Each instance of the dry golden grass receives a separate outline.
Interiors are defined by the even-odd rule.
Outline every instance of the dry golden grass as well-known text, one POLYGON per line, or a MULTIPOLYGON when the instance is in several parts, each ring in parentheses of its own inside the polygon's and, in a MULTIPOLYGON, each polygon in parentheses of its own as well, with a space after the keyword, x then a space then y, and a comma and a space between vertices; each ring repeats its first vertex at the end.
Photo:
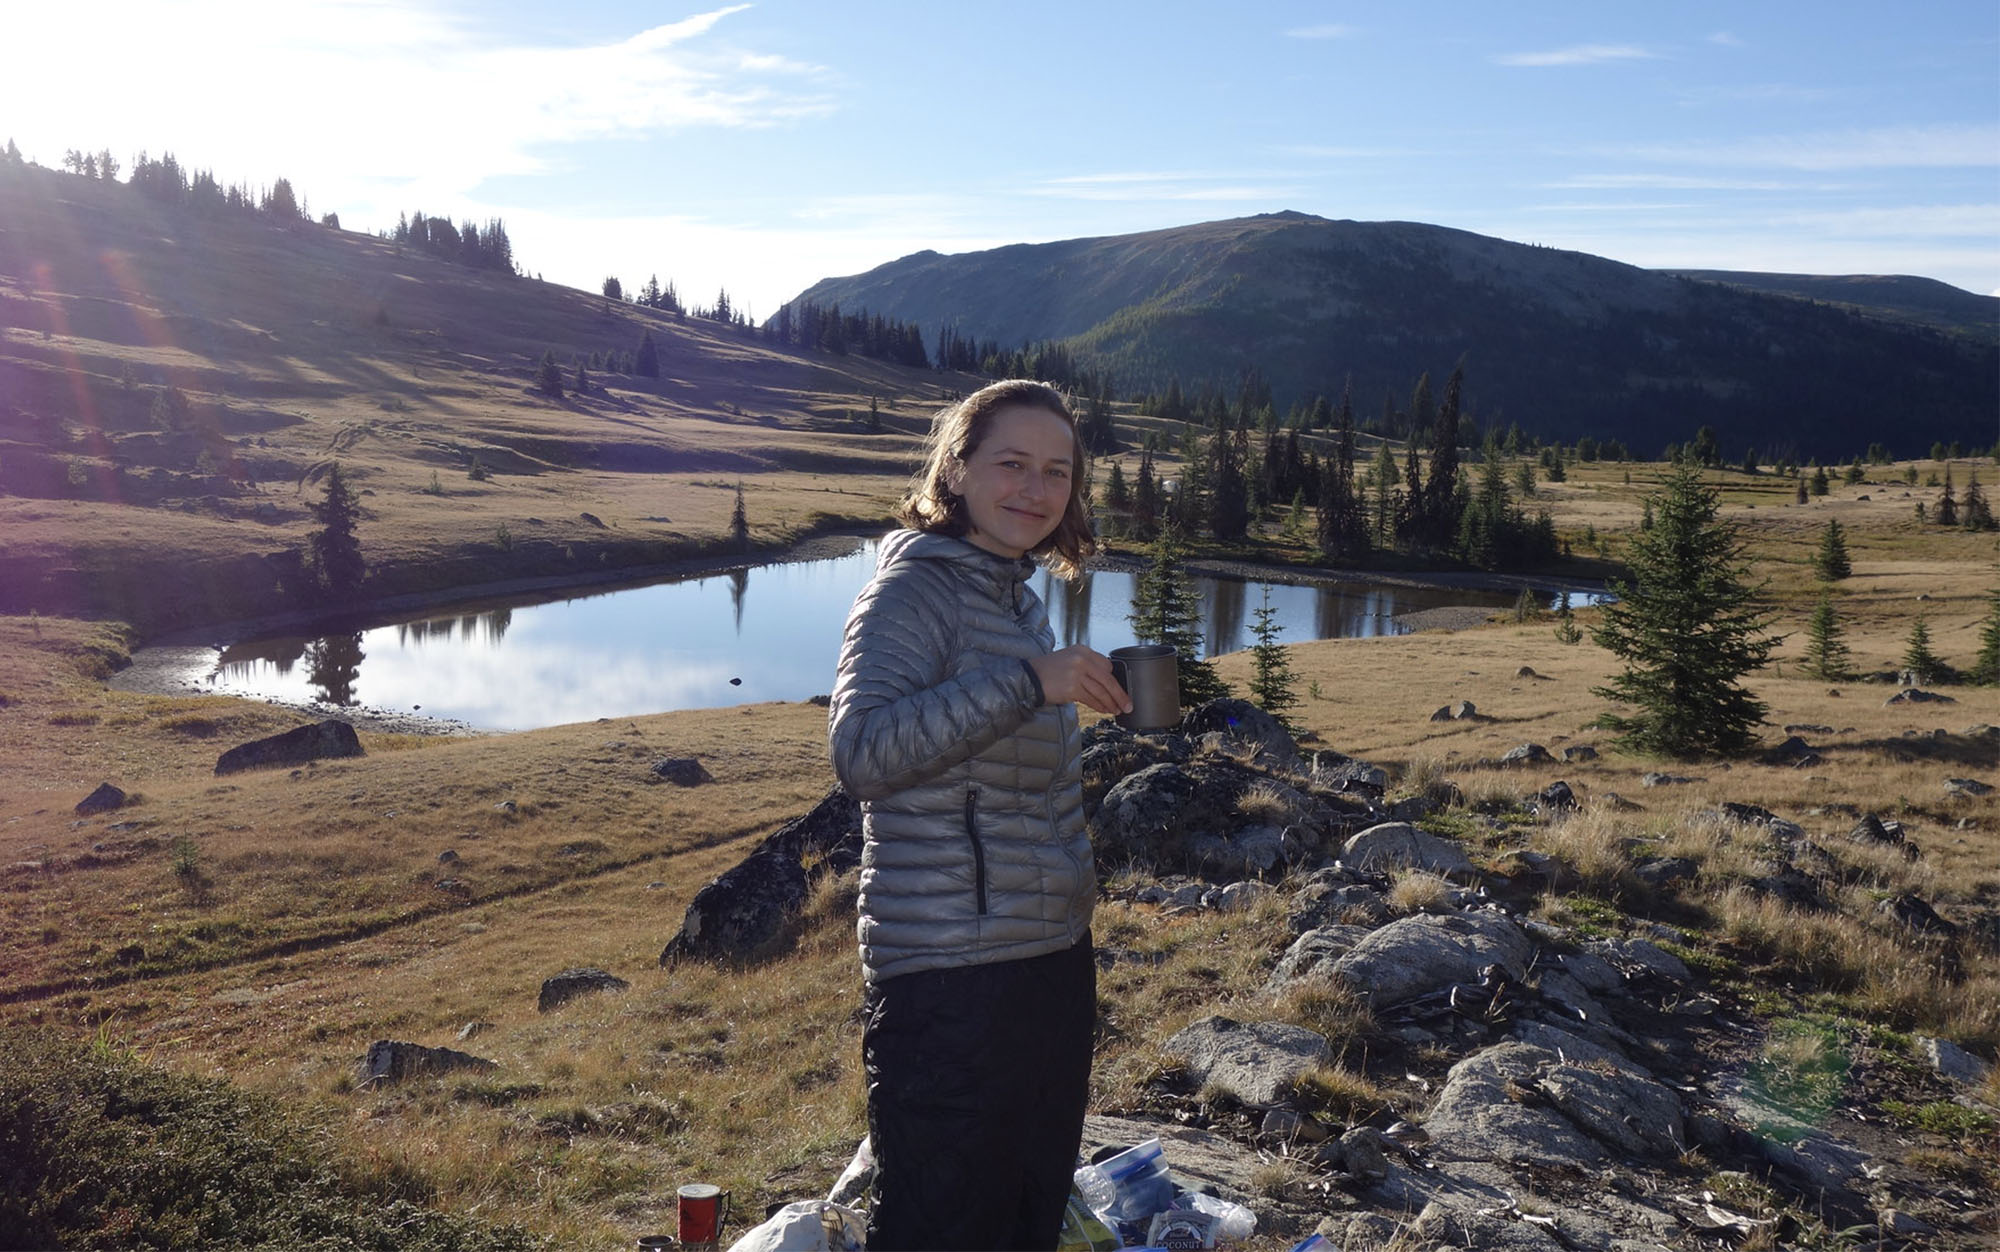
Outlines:
MULTIPOLYGON (((218 697, 149 697, 107 689, 98 679, 130 638, 111 627, 62 619, 0 618, 0 821, 8 1016, 83 1035, 102 1027, 162 1063, 271 1090, 331 1117, 350 1168, 420 1184, 447 1206, 528 1223, 578 1245, 608 1246, 665 1223, 673 1184, 699 1176, 733 1188, 743 1209, 825 1190, 863 1129, 850 881, 822 883, 795 953, 749 972, 656 963, 693 891, 829 785, 820 708, 780 704, 662 715, 455 741, 364 735, 365 758, 215 779, 209 771, 223 746, 294 723, 285 710, 218 697), (501 1062, 499 1073, 356 1091, 352 1071, 368 1041, 389 1036, 446 1046, 472 1021, 491 1023, 462 1046, 501 1062), (533 1005, 542 978, 579 964, 611 969, 633 986, 541 1016, 533 1005), (647 764, 662 755, 698 755, 718 781, 689 791, 644 782, 647 764), (106 777, 142 797, 124 811, 78 822, 69 807, 106 777)), ((1670 907, 1702 917, 1717 968, 1813 979, 1847 1011, 1987 1045, 2000 1038, 2000 984, 1991 954, 1959 953, 1960 970, 1869 922, 1873 900, 1911 889, 1947 907, 2000 895, 2000 847, 1991 800, 1946 799, 1944 776, 1992 776, 1992 747, 1959 732, 2000 719, 2000 692, 1952 687, 1956 705, 1883 705, 1888 686, 1820 683, 1773 669, 1751 680, 1777 725, 1804 724, 1824 763, 1800 771, 1742 761, 1680 764, 1624 756, 1591 727, 1613 660, 1592 645, 1563 646, 1547 620, 1462 631, 1294 645, 1299 685, 1320 684, 1299 715, 1330 747, 1393 767, 1400 795, 1449 779, 1474 807, 1444 815, 1487 861, 1523 845, 1559 855, 1582 876, 1584 896, 1546 901, 1546 914, 1587 927, 1615 926, 1617 908, 1670 907), (1755 830, 1704 816, 1727 799, 1769 807, 1837 854, 1846 882, 1841 915, 1799 915, 1739 888, 1759 855, 1755 830), (1922 861, 1848 844, 1845 806, 1899 818, 1925 852, 1922 861), (1516 771, 1480 765, 1521 742, 1598 747, 1598 760, 1516 771), (1697 862, 1696 882, 1664 901, 1630 874, 1636 860, 1670 854, 1697 862), (1528 824, 1519 801, 1559 777, 1578 791, 1583 812, 1555 825, 1528 824), (1432 724, 1431 709, 1471 698, 1480 720, 1432 724), (1697 781, 1646 789, 1640 776, 1661 768, 1697 781), (1646 808, 1622 813, 1605 800, 1614 790, 1646 808)), ((1103 972, 1095 1107, 1137 1109, 1175 1073, 1159 1044, 1208 1013, 1293 1021, 1327 1033, 1341 1059, 1302 1083, 1301 1098, 1336 1123, 1395 1102, 1364 1075, 1369 1016, 1348 998, 1295 990, 1274 1001, 1261 988, 1289 936, 1276 898, 1239 915, 1162 916, 1113 900, 1099 909, 1098 941, 1143 954, 1103 972)), ((1856 580, 1850 642, 1867 668, 1892 666, 1918 593, 1946 659, 1966 665, 1991 576, 1982 536, 1907 535, 1889 522, 1887 537, 1857 524, 1849 544, 1872 551, 1856 580)), ((1766 528, 1763 508, 1747 513, 1761 570, 1807 537, 1766 528)), ((1424 908, 1439 886, 1410 877, 1397 889, 1400 908, 1424 908)), ((1799 628, 1810 586, 1776 597, 1780 623, 1799 628)), ((1236 654, 1219 667, 1241 688, 1249 658, 1236 654)))

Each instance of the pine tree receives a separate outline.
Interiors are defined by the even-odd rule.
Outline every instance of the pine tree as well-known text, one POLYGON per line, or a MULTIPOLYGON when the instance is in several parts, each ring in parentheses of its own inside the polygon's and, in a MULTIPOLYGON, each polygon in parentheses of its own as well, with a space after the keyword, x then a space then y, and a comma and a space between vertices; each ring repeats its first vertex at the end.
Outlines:
POLYGON ((1989 611, 1980 628, 1980 647, 1972 669, 1967 676, 1970 681, 1986 685, 2000 684, 2000 588, 1991 593, 1989 611))
POLYGON ((579 396, 587 395, 590 388, 590 384, 583 360, 579 359, 577 363, 572 386, 572 390, 579 396))
POLYGON ((1254 612, 1252 633, 1256 640, 1252 650, 1253 674, 1250 683, 1251 700, 1276 719, 1292 734, 1300 733, 1289 712, 1301 703, 1296 691, 1296 680, 1290 666, 1287 647, 1277 642, 1280 631, 1273 621, 1276 611, 1270 604, 1267 587, 1260 608, 1254 612))
POLYGON ((656 379, 660 377, 660 367, 657 343, 650 329, 646 329, 643 334, 634 363, 634 372, 640 376, 656 379))
POLYGON ((1810 481, 1810 495, 1817 497, 1823 497, 1828 495, 1830 486, 1829 476, 1823 466, 1816 466, 1810 481))
POLYGON ((747 518, 743 486, 739 481, 735 490, 735 498, 730 525, 731 540, 739 553, 748 552, 750 545, 750 534, 747 518))
POLYGON ((1941 493, 1938 499, 1933 518, 1938 526, 1953 527, 1959 524, 1958 508, 1955 500, 1951 466, 1947 464, 1941 493))
POLYGON ((358 499, 336 462, 328 469, 323 500, 306 506, 320 526, 308 535, 308 563, 319 591, 328 601, 338 601, 359 591, 366 569, 356 532, 360 511, 358 499))
POLYGON ((1752 742, 1752 728, 1762 723, 1768 707, 1740 685, 1739 679, 1764 665, 1777 640, 1766 633, 1763 615, 1751 604, 1757 590, 1743 584, 1742 544, 1735 527, 1720 520, 1717 493, 1703 484, 1699 466, 1684 462, 1671 469, 1653 528, 1634 535, 1626 556, 1634 581, 1613 583, 1616 600, 1606 605, 1592 638, 1627 663, 1623 672, 1593 693, 1634 708, 1630 714, 1605 713, 1598 723, 1617 732, 1620 742, 1638 750, 1682 757, 1742 751, 1752 742))
POLYGON ((1842 631, 1834 609, 1830 590, 1823 589, 1821 597, 1809 621, 1807 634, 1808 640, 1804 665, 1808 673, 1823 680, 1838 681, 1851 677, 1850 651, 1841 637, 1842 631))
POLYGON ((1580 642, 1583 637, 1583 630, 1576 624, 1569 591, 1565 591, 1560 594, 1557 612, 1558 624, 1555 631, 1555 636, 1561 643, 1572 646, 1580 642))
POLYGON ((537 372, 537 388, 546 396, 559 400, 563 398, 563 386, 560 366, 556 360, 552 349, 547 349, 540 361, 537 372))
POLYGON ((1971 473, 1959 505, 1962 527, 1969 531, 1986 531, 1995 529, 1996 524, 1989 504, 1982 490, 1976 473, 1971 473))
POLYGON ((1821 544, 1813 560, 1814 575, 1823 580, 1836 581, 1848 577, 1851 573, 1851 565, 1844 541, 1842 530, 1838 521, 1830 518, 1824 532, 1821 544))
POLYGON ((1178 531, 1169 526, 1153 546, 1152 560, 1136 581, 1130 620, 1138 641, 1165 644, 1175 648, 1181 702, 1186 708, 1231 694, 1210 661, 1204 660, 1200 592, 1184 568, 1184 547, 1178 531))
POLYGON ((1929 627, 1924 617, 1919 615, 1913 623, 1902 659, 1902 667, 1909 683, 1917 685, 1948 680, 1949 668, 1931 651, 1929 627))

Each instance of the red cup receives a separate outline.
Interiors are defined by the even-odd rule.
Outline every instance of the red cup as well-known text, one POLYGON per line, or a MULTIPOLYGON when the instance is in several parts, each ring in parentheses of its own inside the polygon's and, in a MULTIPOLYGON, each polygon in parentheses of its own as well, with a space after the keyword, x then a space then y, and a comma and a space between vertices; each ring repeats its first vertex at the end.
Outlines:
POLYGON ((683 1245, 712 1245, 718 1243, 729 1213, 730 1195, 713 1184, 693 1183, 678 1187, 678 1238, 683 1245))

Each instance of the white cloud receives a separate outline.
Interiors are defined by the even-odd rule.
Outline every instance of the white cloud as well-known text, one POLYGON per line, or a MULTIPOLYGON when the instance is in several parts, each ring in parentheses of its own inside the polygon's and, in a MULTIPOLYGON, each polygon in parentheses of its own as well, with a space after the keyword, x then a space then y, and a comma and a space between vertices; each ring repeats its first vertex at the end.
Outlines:
POLYGON ((769 127, 836 108, 824 75, 813 66, 719 44, 716 27, 747 5, 721 7, 611 41, 546 44, 500 41, 471 16, 385 0, 108 0, 91 5, 32 5, 8 14, 15 46, 44 51, 15 58, 0 84, 0 115, 14 120, 23 147, 47 163, 68 146, 176 152, 185 165, 214 170, 223 181, 259 183, 283 174, 317 201, 362 221, 414 205, 453 213, 488 178, 549 173, 553 149, 582 140, 640 137, 690 127, 769 127), (89 47, 90 91, 76 88, 77 63, 52 50, 89 47))
POLYGON ((1592 44, 1575 46, 1550 51, 1498 54, 1491 58, 1498 64, 1511 66, 1543 67, 1597 64, 1616 61, 1658 59, 1660 54, 1636 45, 1614 45, 1592 44))
POLYGON ((1038 197, 1101 201, 1267 202, 1272 204, 1298 195, 1300 188, 1290 183, 1262 183, 1239 181, 1245 178, 1265 178, 1271 175, 1216 174, 1189 172, 1110 172, 1095 174, 1051 178, 1025 188, 1025 194, 1038 197))
POLYGON ((1736 48, 1745 46, 1744 41, 1729 31, 1718 31, 1707 36, 1707 41, 1718 46, 1736 48))
POLYGON ((1293 28, 1285 32, 1286 38, 1309 40, 1326 40, 1347 38, 1353 36, 1356 32, 1355 28, 1345 24, 1329 23, 1293 28))
POLYGON ((1906 126, 1671 144, 1641 145, 1604 151, 1623 157, 1697 166, 1753 166, 1805 170, 1943 167, 2000 167, 2000 123, 1952 123, 1928 126, 1906 126))
POLYGON ((1578 175, 1544 184, 1546 188, 1573 190, 1626 190, 1631 189, 1757 191, 1761 192, 1802 191, 1824 192, 1842 190, 1842 184, 1794 182, 1770 179, 1733 178, 1716 176, 1638 173, 1634 174, 1600 174, 1578 175))

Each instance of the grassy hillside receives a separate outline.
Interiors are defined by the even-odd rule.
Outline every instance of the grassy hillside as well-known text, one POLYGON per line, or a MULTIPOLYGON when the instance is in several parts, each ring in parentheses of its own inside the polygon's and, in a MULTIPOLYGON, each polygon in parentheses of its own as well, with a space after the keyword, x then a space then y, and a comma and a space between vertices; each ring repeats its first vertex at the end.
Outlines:
POLYGON ((457 267, 369 236, 162 208, 125 187, 32 168, 0 168, 0 610, 105 611, 153 628, 281 608, 275 554, 302 547, 317 481, 336 459, 362 494, 371 595, 415 592, 529 575, 574 577, 699 555, 724 533, 741 482, 754 542, 769 548, 824 527, 879 518, 942 391, 966 380, 897 370, 856 358, 778 353, 719 323, 680 319, 547 283, 457 267), (569 391, 578 358, 634 351, 650 331, 663 363, 658 380, 589 369, 590 391, 569 391), (565 398, 552 400, 533 389, 535 366, 550 351, 564 364, 565 398), (883 434, 857 435, 871 397, 880 403, 883 434))

